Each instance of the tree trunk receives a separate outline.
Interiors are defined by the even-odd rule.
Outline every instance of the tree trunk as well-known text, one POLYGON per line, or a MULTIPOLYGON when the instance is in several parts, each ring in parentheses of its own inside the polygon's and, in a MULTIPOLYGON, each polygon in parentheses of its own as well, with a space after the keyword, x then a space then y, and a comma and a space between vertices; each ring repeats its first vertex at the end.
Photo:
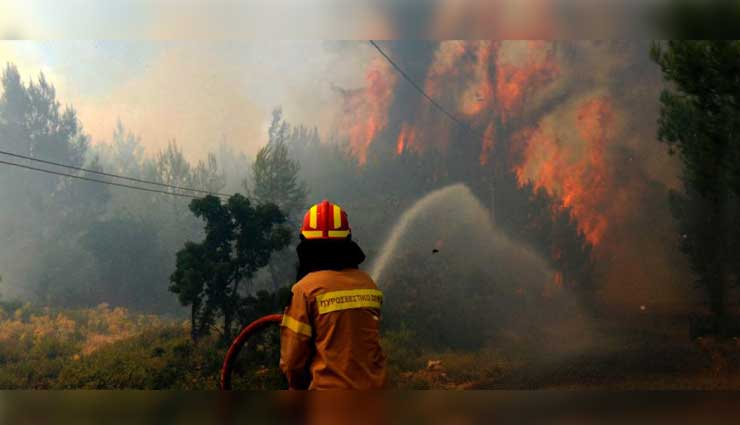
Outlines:
POLYGON ((230 308, 224 311, 224 324, 223 341, 226 345, 230 344, 232 340, 231 333, 231 329, 233 320, 233 316, 232 309, 230 308))
POLYGON ((233 287, 230 296, 226 297, 224 305, 222 309, 224 316, 224 321, 223 344, 229 345, 232 341, 232 334, 231 332, 235 314, 240 300, 239 293, 239 287, 241 280, 241 274, 237 272, 233 277, 232 281, 233 283, 233 287))
POLYGON ((275 255, 273 254, 268 263, 268 266, 270 274, 273 292, 276 292, 279 286, 279 280, 278 282, 277 272, 274 263, 275 255))
POLYGON ((196 320, 198 305, 194 303, 193 303, 191 307, 191 319, 190 317, 191 325, 191 338, 193 342, 193 343, 197 343, 198 338, 197 325, 196 320))
POLYGON ((728 204, 726 194, 721 194, 719 199, 715 203, 715 222, 714 231, 717 247, 711 279, 714 279, 710 284, 710 307, 715 318, 716 333, 721 336, 725 333, 726 324, 728 281, 727 259, 729 244, 728 245, 729 224, 728 204))

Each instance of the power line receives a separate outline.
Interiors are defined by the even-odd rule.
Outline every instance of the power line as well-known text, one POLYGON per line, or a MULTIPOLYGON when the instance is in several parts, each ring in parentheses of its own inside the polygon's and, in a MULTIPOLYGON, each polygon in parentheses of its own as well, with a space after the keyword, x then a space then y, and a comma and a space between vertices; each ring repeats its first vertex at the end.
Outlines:
POLYGON ((206 194, 210 194, 225 197, 230 197, 230 194, 225 194, 212 192, 205 190, 183 187, 147 180, 126 176, 119 175, 91 169, 83 168, 41 159, 13 153, 0 150, 0 154, 18 158, 42 163, 89 173, 135 182, 159 186, 173 189, 189 191, 206 194))
POLYGON ((190 198, 199 198, 199 196, 190 194, 172 192, 168 192, 163 190, 154 189, 106 181, 65 173, 57 172, 40 168, 0 160, 0 164, 14 166, 30 170, 67 177, 74 178, 91 182, 100 183, 120 187, 150 192, 190 198))
POLYGON ((460 120, 442 106, 425 92, 405 71, 388 56, 374 40, 368 40, 371 45, 394 67, 397 72, 437 109, 465 130, 478 136, 482 136, 482 135, 460 120))

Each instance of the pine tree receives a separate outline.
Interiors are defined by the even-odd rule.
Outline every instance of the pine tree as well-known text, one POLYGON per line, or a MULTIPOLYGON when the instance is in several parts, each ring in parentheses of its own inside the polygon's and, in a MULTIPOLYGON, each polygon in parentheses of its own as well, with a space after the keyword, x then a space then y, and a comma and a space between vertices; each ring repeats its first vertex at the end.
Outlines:
POLYGON ((253 179, 251 191, 254 199, 259 203, 275 203, 291 220, 306 207, 306 186, 298 177, 300 166, 297 161, 290 158, 287 143, 291 127, 284 121, 281 108, 273 110, 273 118, 268 133, 268 143, 257 154, 253 169, 253 179))
POLYGON ((738 80, 740 72, 740 41, 671 41, 653 44, 651 55, 660 66, 665 79, 670 84, 661 92, 658 138, 668 145, 671 153, 677 153, 683 164, 684 192, 671 192, 671 204, 682 233, 682 249, 688 255, 699 286, 705 290, 715 322, 713 331, 721 334, 726 325, 727 295, 730 285, 738 283, 740 264, 737 254, 740 243, 740 205, 738 201, 740 194, 740 87, 738 80))

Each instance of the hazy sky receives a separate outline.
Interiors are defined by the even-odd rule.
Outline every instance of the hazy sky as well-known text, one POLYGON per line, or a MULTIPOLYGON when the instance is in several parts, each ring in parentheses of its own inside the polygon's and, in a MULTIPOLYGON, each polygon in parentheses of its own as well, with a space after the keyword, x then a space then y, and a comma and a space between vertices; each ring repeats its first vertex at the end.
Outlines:
POLYGON ((2 41, 0 45, 0 60, 17 64, 25 81, 42 72, 56 85, 61 103, 75 105, 85 129, 94 140, 109 140, 118 119, 140 136, 148 149, 163 147, 169 139, 176 139, 190 155, 201 157, 223 140, 238 146, 247 152, 253 152, 263 143, 272 108, 281 104, 289 121, 320 125, 323 134, 330 132, 336 117, 338 97, 331 84, 347 88, 364 85, 364 65, 375 53, 363 42, 277 41, 223 42, 129 41, 2 41))

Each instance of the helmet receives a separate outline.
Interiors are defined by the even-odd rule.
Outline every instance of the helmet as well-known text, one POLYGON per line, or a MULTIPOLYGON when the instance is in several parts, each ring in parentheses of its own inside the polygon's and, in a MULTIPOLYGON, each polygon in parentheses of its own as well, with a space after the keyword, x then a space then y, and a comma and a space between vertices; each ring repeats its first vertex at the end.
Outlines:
POLYGON ((305 215, 301 231, 301 235, 306 239, 345 239, 350 235, 351 231, 348 220, 347 214, 337 205, 333 204, 324 199, 322 202, 311 207, 305 215))

